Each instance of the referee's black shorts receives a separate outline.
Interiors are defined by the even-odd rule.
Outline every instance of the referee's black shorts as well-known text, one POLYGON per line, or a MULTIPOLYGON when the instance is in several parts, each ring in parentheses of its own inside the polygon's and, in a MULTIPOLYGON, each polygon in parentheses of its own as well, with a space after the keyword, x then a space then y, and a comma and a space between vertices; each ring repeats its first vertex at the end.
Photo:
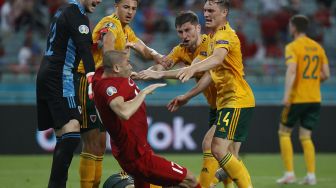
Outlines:
POLYGON ((78 120, 81 124, 80 106, 79 108, 77 100, 78 97, 50 97, 46 98, 37 96, 37 107, 38 125, 38 129, 41 131, 45 130, 50 128, 59 129, 61 128, 71 120, 74 119, 78 120))

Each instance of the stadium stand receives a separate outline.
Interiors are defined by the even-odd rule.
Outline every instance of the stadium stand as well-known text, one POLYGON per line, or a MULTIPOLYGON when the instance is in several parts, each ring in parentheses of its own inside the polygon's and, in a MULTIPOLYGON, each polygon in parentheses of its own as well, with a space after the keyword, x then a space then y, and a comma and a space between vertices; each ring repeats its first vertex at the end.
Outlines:
MULTIPOLYGON (((322 85, 324 104, 329 105, 336 104, 336 82, 335 73, 336 47, 334 43, 336 39, 336 0, 327 5, 328 1, 316 0, 286 1, 277 1, 271 8, 266 0, 231 0, 233 7, 230 12, 230 23, 235 30, 240 33, 241 39, 244 43, 243 47, 246 78, 254 90, 257 104, 280 104, 283 92, 285 66, 283 56, 284 45, 291 39, 287 32, 287 25, 289 17, 296 13, 307 14, 312 20, 311 36, 321 42, 325 49, 330 61, 331 79, 322 85), (266 27, 267 36, 263 35, 265 26, 272 25, 274 33, 269 33, 270 29, 266 27), (269 10, 275 11, 269 15, 269 10)), ((34 45, 30 48, 35 56, 33 64, 39 64, 39 58, 42 54, 45 47, 45 40, 47 31, 45 18, 50 17, 56 1, 40 1, 32 6, 32 10, 39 8, 42 26, 36 23, 23 23, 16 19, 7 19, 4 9, 10 7, 10 14, 25 18, 28 14, 23 14, 12 7, 19 6, 22 0, 12 0, 0 5, 2 26, 6 21, 10 28, 5 29, 1 26, 0 39, 0 104, 35 104, 35 66, 28 67, 29 71, 23 72, 16 71, 15 66, 19 64, 18 54, 29 31, 33 32, 32 41, 34 45), (44 31, 40 29, 44 26, 44 31)), ((191 9, 202 15, 202 0, 165 1, 143 0, 132 25, 136 33, 150 46, 162 53, 167 53, 178 41, 174 28, 175 13, 184 9, 191 9), (156 28, 160 24, 160 29, 156 28)), ((161 94, 148 97, 149 105, 162 105, 175 96, 184 92, 193 86, 193 81, 176 87, 179 82, 168 80, 169 86, 158 91, 161 94)), ((97 11, 91 16, 92 26, 102 17, 109 14, 113 11, 113 1, 103 1, 101 6, 97 7, 97 11)), ((151 65, 151 62, 145 62, 134 53, 132 57, 134 70, 141 70, 151 65)), ((206 103, 202 95, 191 101, 190 105, 202 105, 206 103)), ((149 83, 140 82, 142 88, 149 83)), ((204 19, 200 18, 201 24, 204 19)))

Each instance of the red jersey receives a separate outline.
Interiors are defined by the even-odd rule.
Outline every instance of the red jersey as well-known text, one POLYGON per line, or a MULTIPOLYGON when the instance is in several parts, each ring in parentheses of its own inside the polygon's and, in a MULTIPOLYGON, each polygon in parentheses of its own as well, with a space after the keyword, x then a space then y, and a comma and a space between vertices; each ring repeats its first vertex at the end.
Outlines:
POLYGON ((102 78, 103 68, 99 68, 96 72, 93 79, 94 102, 99 112, 100 117, 111 138, 112 154, 118 159, 125 162, 134 160, 143 155, 146 150, 151 150, 147 138, 148 127, 146 109, 145 103, 143 102, 136 112, 127 120, 121 119, 109 106, 110 102, 115 98, 119 96, 123 97, 125 101, 133 100, 140 91, 135 83, 131 78, 117 77, 102 78))

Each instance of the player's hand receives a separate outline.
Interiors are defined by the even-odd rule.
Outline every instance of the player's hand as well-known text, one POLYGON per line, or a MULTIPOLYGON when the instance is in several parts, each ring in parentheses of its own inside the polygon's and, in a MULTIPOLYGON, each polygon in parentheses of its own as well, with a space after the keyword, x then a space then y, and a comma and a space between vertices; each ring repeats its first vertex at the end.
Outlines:
POLYGON ((170 69, 173 65, 173 60, 167 56, 162 56, 162 57, 157 59, 157 61, 155 61, 156 63, 161 65, 166 69, 170 69))
POLYGON ((86 74, 86 76, 88 83, 88 94, 90 100, 91 98, 91 101, 94 97, 93 89, 92 88, 92 84, 94 73, 95 72, 90 72, 86 74))
POLYGON ((127 42, 126 44, 126 48, 129 48, 136 49, 136 46, 134 42, 127 42))
POLYGON ((174 112, 178 110, 180 106, 181 106, 185 105, 188 101, 185 97, 184 95, 179 95, 181 96, 178 96, 171 100, 167 105, 167 107, 170 112, 174 112))
POLYGON ((195 71, 192 66, 188 66, 190 67, 186 67, 179 71, 178 75, 177 73, 177 79, 178 77, 181 81, 183 83, 189 80, 195 73, 195 71))
POLYGON ((161 73, 157 71, 149 70, 148 69, 146 70, 140 71, 138 74, 139 79, 145 80, 152 79, 160 79, 162 78, 162 74, 161 73))
POLYGON ((134 80, 139 80, 140 78, 139 79, 139 74, 136 72, 131 72, 130 78, 134 80))
POLYGON ((163 87, 167 85, 166 83, 158 83, 156 84, 152 84, 148 86, 141 91, 142 92, 147 95, 148 94, 152 94, 154 90, 160 87, 163 87))

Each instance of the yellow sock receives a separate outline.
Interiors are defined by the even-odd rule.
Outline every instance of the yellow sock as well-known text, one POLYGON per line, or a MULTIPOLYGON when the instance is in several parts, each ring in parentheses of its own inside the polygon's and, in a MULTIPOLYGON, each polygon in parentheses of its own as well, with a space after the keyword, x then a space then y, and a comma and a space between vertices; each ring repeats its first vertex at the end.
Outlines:
POLYGON ((247 177, 250 184, 252 185, 252 183, 250 175, 248 171, 248 170, 244 164, 242 160, 239 160, 244 169, 246 177, 247 177))
POLYGON ((216 184, 218 181, 216 177, 215 179, 215 174, 217 170, 219 167, 218 162, 213 156, 210 150, 203 152, 203 164, 201 172, 199 179, 200 185, 203 187, 210 187, 211 184, 216 184))
POLYGON ((291 140, 290 135, 290 133, 279 132, 279 138, 280 146, 281 156, 284 163, 285 169, 288 172, 293 172, 294 168, 293 167, 293 149, 291 140))
POLYGON ((93 188, 99 188, 100 180, 101 182, 102 170, 102 166, 103 156, 97 156, 96 160, 95 161, 95 176, 93 184, 93 188))
POLYGON ((305 162, 306 164, 307 172, 310 173, 315 173, 315 150, 314 145, 310 137, 300 137, 301 144, 303 149, 305 162))
POLYGON ((95 164, 96 156, 95 156, 91 154, 82 152, 80 155, 80 169, 79 167, 80 180, 81 188, 92 188, 94 182, 95 176, 95 164))
POLYGON ((249 182, 247 177, 246 177, 244 168, 237 158, 236 158, 230 153, 229 153, 223 157, 223 159, 219 161, 220 166, 225 170, 233 181, 237 184, 238 188, 251 188, 252 186, 249 182))

